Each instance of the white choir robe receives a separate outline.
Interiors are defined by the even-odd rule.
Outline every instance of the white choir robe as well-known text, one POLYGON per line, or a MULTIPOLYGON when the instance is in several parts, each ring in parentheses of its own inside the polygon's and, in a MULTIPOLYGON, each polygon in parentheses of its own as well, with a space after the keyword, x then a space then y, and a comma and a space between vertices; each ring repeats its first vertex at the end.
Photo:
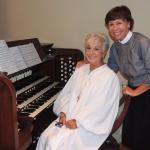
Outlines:
POLYGON ((116 74, 106 65, 101 66, 90 72, 90 68, 89 63, 85 65, 76 69, 74 73, 65 86, 58 97, 54 104, 53 110, 58 116, 60 112, 66 112, 67 120, 72 119, 76 119, 77 125, 77 129, 70 129, 65 126, 60 128, 55 125, 56 121, 53 121, 47 129, 42 133, 40 137, 37 145, 36 150, 97 150, 103 143, 106 139, 110 133, 118 111, 120 95, 120 87, 119 80, 116 74))

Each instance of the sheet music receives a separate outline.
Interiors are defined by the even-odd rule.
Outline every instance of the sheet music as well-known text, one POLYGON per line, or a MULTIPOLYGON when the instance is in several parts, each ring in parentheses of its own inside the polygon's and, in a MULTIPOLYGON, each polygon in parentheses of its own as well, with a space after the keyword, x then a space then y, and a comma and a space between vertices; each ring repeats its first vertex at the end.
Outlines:
POLYGON ((12 74, 13 73, 24 69, 28 67, 33 66, 37 64, 41 63, 41 60, 33 44, 34 43, 24 44, 26 45, 21 45, 9 48, 4 40, 0 40, 0 71, 4 72, 8 72, 8 74, 12 74))
POLYGON ((33 44, 34 43, 30 43, 28 44, 17 46, 18 47, 21 54, 24 59, 25 62, 27 66, 28 67, 41 63, 41 60, 33 44))
POLYGON ((19 71, 16 65, 13 57, 11 53, 9 53, 9 49, 5 41, 4 40, 0 40, 0 71, 4 72, 8 72, 8 74, 9 74, 19 71))
POLYGON ((24 60, 24 59, 21 54, 18 47, 17 46, 15 47, 10 47, 9 50, 11 54, 13 57, 14 59, 15 57, 15 63, 17 67, 19 70, 23 70, 23 69, 27 68, 27 66, 24 60))

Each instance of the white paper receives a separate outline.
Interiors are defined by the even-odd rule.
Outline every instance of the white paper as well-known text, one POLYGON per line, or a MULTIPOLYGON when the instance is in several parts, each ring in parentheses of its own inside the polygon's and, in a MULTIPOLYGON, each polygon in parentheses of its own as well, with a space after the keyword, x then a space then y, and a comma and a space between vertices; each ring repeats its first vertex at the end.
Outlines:
POLYGON ((17 46, 15 47, 13 47, 9 48, 10 53, 12 54, 13 58, 15 58, 15 63, 17 67, 19 70, 23 70, 23 69, 27 68, 27 66, 24 60, 24 59, 21 54, 17 46))
POLYGON ((28 43, 30 44, 22 45, 18 46, 19 50, 21 54, 24 59, 25 63, 26 63, 27 67, 33 66, 37 64, 41 63, 41 60, 33 44, 34 43, 28 43))
POLYGON ((9 53, 9 49, 5 41, 4 40, 0 40, 0 69, 1 69, 0 71, 4 72, 8 72, 6 73, 11 74, 15 72, 19 71, 15 63, 15 59, 13 57, 11 53, 9 53))
POLYGON ((9 48, 4 40, 0 40, 0 71, 4 72, 8 72, 8 74, 11 74, 19 71, 31 66, 33 66, 37 64, 41 63, 41 60, 33 44, 34 43, 24 44, 26 45, 21 45, 9 48))

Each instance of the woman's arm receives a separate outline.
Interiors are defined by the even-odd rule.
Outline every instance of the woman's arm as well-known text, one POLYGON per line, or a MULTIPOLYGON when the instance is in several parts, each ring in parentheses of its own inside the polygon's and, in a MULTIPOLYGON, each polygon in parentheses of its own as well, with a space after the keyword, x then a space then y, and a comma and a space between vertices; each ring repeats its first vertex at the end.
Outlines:
POLYGON ((82 61, 78 61, 76 65, 76 68, 79 68, 85 64, 88 64, 88 61, 86 60, 80 60, 82 61))
POLYGON ((123 90, 123 94, 126 94, 132 96, 132 97, 137 96, 145 92, 150 89, 150 86, 147 85, 143 83, 141 84, 135 89, 133 89, 128 86, 124 87, 123 90))
POLYGON ((118 66, 116 58, 117 58, 117 53, 114 45, 112 45, 112 47, 110 49, 109 56, 107 64, 116 74, 119 70, 119 66, 118 66))

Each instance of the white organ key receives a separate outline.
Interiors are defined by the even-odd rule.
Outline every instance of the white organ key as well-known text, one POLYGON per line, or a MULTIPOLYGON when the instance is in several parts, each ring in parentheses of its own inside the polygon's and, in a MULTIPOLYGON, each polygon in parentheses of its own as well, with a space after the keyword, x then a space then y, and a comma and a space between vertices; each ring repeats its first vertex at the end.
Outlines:
POLYGON ((33 101, 46 92, 58 84, 58 82, 54 82, 54 83, 42 90, 38 93, 32 97, 25 101, 21 104, 16 107, 20 109, 24 107, 33 101))
POLYGON ((57 93, 57 94, 52 97, 46 102, 41 106, 29 115, 29 117, 33 117, 34 118, 41 112, 46 108, 49 106, 53 104, 53 103, 57 98, 60 92, 57 93))
POLYGON ((18 95, 24 92, 30 88, 36 85, 45 80, 49 78, 50 77, 46 76, 42 78, 37 81, 36 81, 29 85, 25 87, 24 87, 18 91, 17 90, 16 95, 18 95))

